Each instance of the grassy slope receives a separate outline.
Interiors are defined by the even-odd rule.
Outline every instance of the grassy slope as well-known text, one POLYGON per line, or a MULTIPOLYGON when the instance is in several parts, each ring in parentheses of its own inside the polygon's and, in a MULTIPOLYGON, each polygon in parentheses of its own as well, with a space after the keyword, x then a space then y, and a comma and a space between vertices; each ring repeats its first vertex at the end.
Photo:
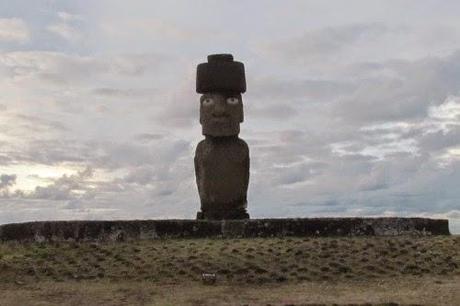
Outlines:
MULTIPOLYGON (((94 292, 96 300, 77 300, 76 304, 105 304, 99 299, 107 293, 109 298, 118 296, 117 301, 122 305, 125 298, 126 304, 157 301, 168 301, 168 293, 174 288, 179 289, 192 305, 195 297, 198 305, 206 302, 193 295, 210 295, 208 299, 213 300, 214 293, 223 290, 217 297, 229 296, 229 303, 239 296, 253 302, 273 301, 292 291, 317 290, 326 292, 311 301, 332 302, 318 299, 334 287, 345 297, 347 288, 354 292, 347 301, 356 300, 360 294, 366 296, 366 289, 375 286, 374 290, 388 290, 388 294, 395 294, 395 288, 406 288, 415 299, 405 302, 414 302, 428 292, 428 284, 434 284, 431 289, 440 288, 439 295, 452 293, 444 305, 458 298, 454 293, 459 291, 460 269, 460 236, 443 237, 298 238, 246 239, 208 239, 140 241, 121 243, 68 243, 28 244, 5 243, 0 245, 0 288, 5 302, 41 291, 49 292, 49 302, 53 303, 52 298, 64 292, 65 299, 79 292, 94 292), (202 272, 216 272, 218 278, 217 285, 212 287, 202 285, 200 281, 202 272), (128 288, 124 295, 120 288, 128 288), (284 288, 281 292, 275 288, 284 288)), ((313 297, 311 293, 299 300, 304 302, 313 297)), ((388 301, 389 297, 382 296, 378 301, 388 301)), ((406 301, 401 296, 398 301, 406 301)), ((182 301, 170 302, 174 305, 182 301)))

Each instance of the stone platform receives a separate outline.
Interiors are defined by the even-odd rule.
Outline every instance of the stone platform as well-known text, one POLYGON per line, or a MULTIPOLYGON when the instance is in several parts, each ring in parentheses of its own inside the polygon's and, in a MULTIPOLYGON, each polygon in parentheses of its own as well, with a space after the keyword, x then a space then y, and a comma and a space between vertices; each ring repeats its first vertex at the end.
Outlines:
POLYGON ((0 241, 121 241, 141 239, 182 238, 204 238, 208 237, 225 238, 236 238, 290 236, 312 237, 317 236, 386 236, 409 235, 449 235, 448 220, 440 219, 414 218, 287 218, 283 219, 259 219, 212 221, 204 220, 133 220, 111 221, 43 221, 0 225, 0 241))

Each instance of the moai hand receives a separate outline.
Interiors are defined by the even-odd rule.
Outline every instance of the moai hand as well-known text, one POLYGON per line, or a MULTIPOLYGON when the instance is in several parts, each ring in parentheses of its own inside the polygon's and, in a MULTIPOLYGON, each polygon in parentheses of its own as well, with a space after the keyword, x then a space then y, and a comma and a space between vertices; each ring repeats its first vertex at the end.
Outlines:
POLYGON ((233 61, 233 56, 229 54, 208 55, 208 63, 203 63, 197 66, 197 92, 203 94, 200 99, 200 121, 205 139, 198 144, 195 154, 195 172, 201 203, 201 211, 197 215, 197 219, 246 219, 250 217, 246 211, 247 203, 247 192, 249 180, 249 150, 246 142, 239 138, 240 124, 243 120, 243 109, 241 93, 247 91, 243 63, 233 61))

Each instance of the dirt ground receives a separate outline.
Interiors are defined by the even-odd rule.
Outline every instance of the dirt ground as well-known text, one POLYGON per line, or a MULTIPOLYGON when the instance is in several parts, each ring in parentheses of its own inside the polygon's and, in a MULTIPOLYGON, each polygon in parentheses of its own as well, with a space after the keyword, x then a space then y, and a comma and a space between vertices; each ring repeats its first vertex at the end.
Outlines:
POLYGON ((52 305, 96 305, 100 306, 107 305, 334 305, 460 305, 460 276, 448 277, 411 277, 381 280, 336 282, 330 281, 256 285, 205 285, 199 282, 192 282, 188 284, 160 284, 149 282, 135 282, 131 281, 123 282, 89 281, 51 282, 41 282, 37 284, 7 284, 0 285, 0 305, 4 306, 23 305, 39 306, 52 305))

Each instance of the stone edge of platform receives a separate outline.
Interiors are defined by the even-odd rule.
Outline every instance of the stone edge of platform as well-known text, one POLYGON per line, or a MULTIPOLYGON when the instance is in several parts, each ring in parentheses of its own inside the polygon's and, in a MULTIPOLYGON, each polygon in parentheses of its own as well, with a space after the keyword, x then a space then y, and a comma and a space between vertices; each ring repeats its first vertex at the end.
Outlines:
POLYGON ((412 235, 422 236, 439 235, 450 235, 447 219, 410 218, 386 217, 384 218, 290 218, 268 219, 228 220, 217 221, 201 220, 180 220, 176 219, 158 220, 124 220, 102 221, 40 221, 0 225, 0 241, 33 241, 37 242, 48 241, 121 241, 145 239, 182 238, 210 238, 214 237, 231 238, 282 237, 293 236, 304 237, 353 236, 389 236, 412 235))

